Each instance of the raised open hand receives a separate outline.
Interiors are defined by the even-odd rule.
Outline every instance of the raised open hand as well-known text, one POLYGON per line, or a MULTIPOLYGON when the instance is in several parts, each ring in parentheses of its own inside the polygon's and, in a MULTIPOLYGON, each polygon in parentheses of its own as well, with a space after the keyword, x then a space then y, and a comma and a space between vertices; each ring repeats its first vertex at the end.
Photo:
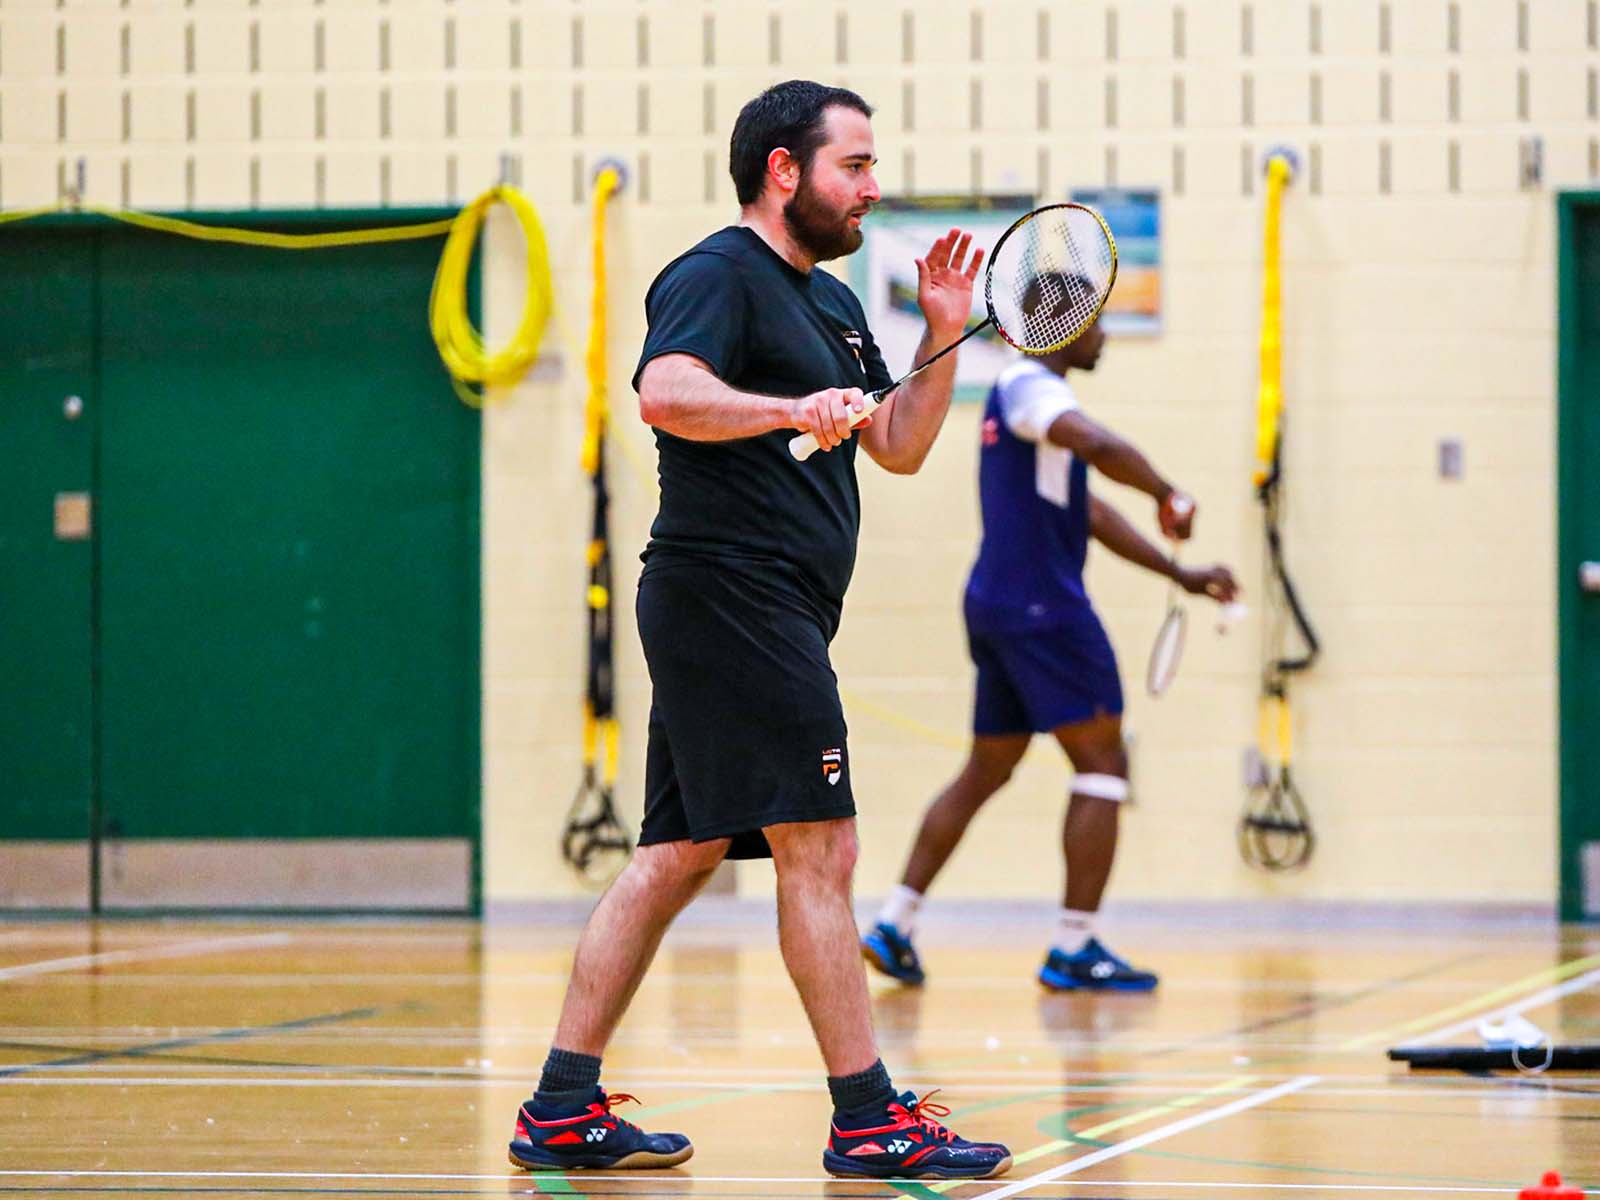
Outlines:
POLYGON ((951 341, 963 331, 971 314, 971 300, 974 284, 985 254, 980 247, 967 256, 971 245, 971 234, 953 227, 948 233, 937 239, 925 257, 916 260, 918 275, 918 304, 936 341, 951 341))

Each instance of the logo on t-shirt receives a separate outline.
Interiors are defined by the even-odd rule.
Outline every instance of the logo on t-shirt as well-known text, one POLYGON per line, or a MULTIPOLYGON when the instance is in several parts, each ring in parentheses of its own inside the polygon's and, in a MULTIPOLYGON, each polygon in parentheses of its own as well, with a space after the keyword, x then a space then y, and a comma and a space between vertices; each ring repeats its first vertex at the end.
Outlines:
POLYGON ((830 786, 836 786, 842 775, 842 752, 840 748, 833 748, 822 751, 821 759, 823 776, 830 786))
POLYGON ((982 445, 988 447, 996 445, 999 441, 999 433, 1000 427, 999 422, 996 418, 990 417, 983 422, 981 428, 981 437, 982 445))
POLYGON ((841 330, 841 335, 850 347, 863 374, 867 373, 861 354, 863 343, 863 338, 860 332, 852 329, 841 330))

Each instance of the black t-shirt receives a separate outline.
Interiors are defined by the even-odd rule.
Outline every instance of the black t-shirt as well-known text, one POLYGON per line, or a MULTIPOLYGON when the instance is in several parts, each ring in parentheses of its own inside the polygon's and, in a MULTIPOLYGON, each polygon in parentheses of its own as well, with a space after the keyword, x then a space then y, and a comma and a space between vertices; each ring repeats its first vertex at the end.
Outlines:
MULTIPOLYGON (((757 394, 798 397, 827 387, 858 387, 870 392, 892 382, 857 299, 846 285, 821 269, 801 274, 747 227, 728 227, 704 239, 661 271, 645 297, 649 329, 633 380, 635 389, 646 363, 663 354, 686 353, 704 361, 730 387, 757 394)), ((661 498, 644 560, 686 557, 769 566, 773 583, 796 583, 834 629, 853 569, 859 525, 859 495, 854 468, 858 437, 801 464, 787 450, 796 430, 777 430, 752 438, 720 442, 689 441, 657 429, 661 498)))

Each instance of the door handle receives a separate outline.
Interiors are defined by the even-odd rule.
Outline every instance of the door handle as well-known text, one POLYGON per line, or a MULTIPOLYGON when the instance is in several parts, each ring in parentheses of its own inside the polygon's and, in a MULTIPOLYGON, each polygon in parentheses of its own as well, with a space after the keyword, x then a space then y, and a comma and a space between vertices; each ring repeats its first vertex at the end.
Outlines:
POLYGON ((1600 594, 1600 561, 1587 561, 1579 564, 1579 586, 1582 591, 1592 594, 1600 594))

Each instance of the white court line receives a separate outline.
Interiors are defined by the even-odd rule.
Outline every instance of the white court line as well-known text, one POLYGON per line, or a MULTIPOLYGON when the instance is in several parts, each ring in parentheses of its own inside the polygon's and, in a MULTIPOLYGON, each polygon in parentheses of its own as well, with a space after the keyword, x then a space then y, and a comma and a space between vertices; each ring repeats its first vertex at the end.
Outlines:
POLYGON ((1063 1181, 1062 1187, 1147 1187, 1203 1189, 1315 1191, 1369 1193, 1471 1194, 1505 1196, 1508 1189, 1485 1186, 1393 1185, 1326 1184, 1253 1182, 1221 1183, 1200 1182, 1138 1183, 1081 1181, 1063 1181))
POLYGON ((280 932, 198 940, 153 947, 104 952, 35 962, 0 968, 0 981, 129 962, 200 955, 219 951, 284 945, 293 940, 291 934, 280 932))
MULTIPOLYGON (((231 1081, 268 1085, 282 1078, 338 1076, 342 1078, 470 1084, 522 1081, 539 1073, 539 1062, 452 1067, 378 1063, 193 1064, 150 1059, 143 1063, 35 1064, 29 1067, 57 1078, 92 1078, 115 1073, 123 1082, 163 1082, 181 1084, 226 1070, 231 1081)), ((1239 1076, 1238 1065, 1227 1070, 1129 1070, 1125 1071, 992 1069, 983 1071, 931 1070, 889 1062, 893 1077, 978 1091, 1170 1091, 1239 1076)), ((631 1064, 612 1067, 612 1076, 624 1076, 631 1085, 673 1090, 746 1090, 755 1083, 817 1087, 814 1070, 798 1068, 652 1068, 631 1064)), ((1482 1082, 1472 1077, 1393 1075, 1377 1069, 1347 1072, 1318 1070, 1319 1092, 1332 1093, 1342 1086, 1374 1089, 1361 1094, 1479 1093, 1482 1082)), ((1252 1076, 1270 1083, 1300 1079, 1301 1073, 1251 1069, 1252 1076)), ((1563 1075, 1563 1081, 1587 1086, 1600 1084, 1600 1073, 1563 1075)), ((128 1051, 150 1048, 116 1042, 128 1051)))
MULTIPOLYGON (((1076 1043, 1062 1047, 1006 1046, 991 1050, 976 1040, 967 1043, 941 1042, 950 1052, 988 1058, 993 1065, 986 1069, 939 1072, 940 1078, 954 1081, 989 1078, 1016 1062, 1017 1071, 1005 1073, 1008 1079, 1060 1080, 1063 1071, 1029 1064, 1063 1061, 1063 1069, 1070 1069, 1072 1060, 1090 1055, 1097 1049, 1139 1059, 1165 1053, 1166 1046, 1131 1046, 1115 1043, 1076 1043)), ((542 1060, 524 1055, 525 1048, 547 1047, 551 1038, 512 1042, 467 1040, 447 1041, 354 1037, 345 1040, 314 1035, 293 1038, 299 1047, 346 1047, 360 1042, 394 1051, 433 1047, 459 1050, 463 1057, 506 1061, 505 1072, 539 1074, 542 1060)), ((609 1045, 615 1053, 673 1048, 681 1058, 700 1052, 737 1049, 752 1054, 810 1049, 799 1032, 785 1040, 753 1039, 747 1041, 692 1038, 613 1038, 609 1045)), ((1240 1056, 1235 1065, 1248 1067, 1261 1060, 1318 1060, 1319 1067, 1335 1059, 1342 1063, 1371 1061, 1373 1055, 1316 1045, 1217 1044, 1217 1052, 1203 1058, 1213 1062, 1222 1056, 1240 1056)), ((162 1030, 162 1037, 151 1037, 149 1028, 121 1037, 67 1030, 51 1036, 34 1032, 0 1039, 44 1046, 64 1039, 85 1047, 111 1045, 128 1048, 162 1043, 177 1037, 207 1038, 227 1030, 188 1032, 162 1030)), ((915 1040, 878 1038, 878 1046, 890 1066, 896 1058, 913 1056, 917 1049, 915 1040)), ((362 1064, 375 1071, 409 1069, 403 1064, 372 1062, 362 1064)), ((627 1068, 634 1078, 658 1078, 642 1068, 627 1068)), ((724 1076, 743 1079, 752 1072, 725 1071, 724 1076)), ((815 1078, 815 1073, 795 1072, 789 1076, 815 1078)), ((1114 1073, 1120 1078, 1140 1072, 1131 1071, 1114 1073)))
POLYGON ((983 1193, 975 1200, 1001 1200, 1171 1137, 1256 1107, 1320 1083, 1319 1076, 1307 1075, 1241 1098, 1230 1103, 1189 1116, 1076 1158, 1022 1180, 983 1193))
MULTIPOLYGON (((1123 1052, 1133 1054, 1162 1054, 1182 1051, 1199 1057, 1203 1050, 1167 1040, 1098 1039, 1089 1034, 1056 1040, 950 1030, 925 1029, 916 1034, 879 1035, 879 1045, 892 1051, 932 1040, 957 1051, 982 1050, 1003 1060, 1013 1055, 1034 1055, 1048 1061, 1051 1055, 1081 1052, 1123 1052), (1001 1043, 995 1048, 987 1044, 991 1036, 1001 1043)), ((622 1031, 609 1043, 616 1047, 676 1045, 687 1047, 811 1047, 810 1030, 798 1026, 782 1030, 751 1030, 743 1034, 722 1036, 682 1030, 622 1031)), ((352 1029, 350 1038, 313 1034, 295 1037, 299 1045, 348 1045, 357 1039, 384 1046, 547 1047, 551 1032, 512 1037, 491 1034, 450 1037, 421 1037, 386 1028, 352 1029)), ((1277 1052, 1369 1061, 1371 1052, 1328 1041, 1268 1041, 1216 1038, 1208 1041, 1205 1051, 1210 1056, 1229 1051, 1267 1057, 1277 1052)), ((52 1035, 35 1026, 9 1035, 16 1040, 37 1040, 54 1037, 118 1043, 150 1036, 147 1026, 122 1034, 66 1029, 52 1035)), ((217 1029, 162 1028, 163 1036, 205 1036, 217 1029)), ((543 1060, 530 1060, 536 1071, 543 1060)))
MULTIPOLYGON (((0 1076, 0 1087, 114 1087, 349 1088, 439 1090, 470 1088, 525 1089, 532 1076, 509 1080, 384 1078, 325 1076, 296 1078, 107 1076, 85 1077, 58 1074, 42 1066, 14 1064, 30 1073, 0 1076)), ((1307 1093, 1321 1097, 1396 1099, 1400 1097, 1451 1100, 1505 1099, 1506 1088, 1485 1088, 1469 1080, 1467 1086, 1375 1087, 1318 1086, 1307 1093)), ((1184 1086, 1127 1085, 1104 1089, 1066 1086, 1055 1088, 1021 1088, 1026 1093, 1055 1091, 1082 1096, 1097 1094, 1171 1096, 1187 1090, 1184 1086)), ((748 1092, 750 1083, 738 1084, 654 1084, 664 1090, 718 1091, 748 1092)), ((970 1095, 1005 1096, 1019 1092, 1017 1085, 988 1084, 961 1088, 970 1095)), ((775 1093, 812 1093, 819 1090, 817 1083, 764 1083, 763 1090, 775 1093)), ((1585 1102, 1600 1103, 1600 1096, 1562 1092, 1558 1098, 1566 1105, 1585 1102)), ((904 1082, 933 1083, 931 1079, 896 1073, 894 1079, 904 1082)), ((1564 1084, 1595 1084, 1600 1080, 1562 1078, 1564 1084)), ((1534 1095, 1525 1092, 1524 1101, 1534 1095)))
POLYGON ((1566 982, 1539 991, 1502 1009, 1489 1011, 1424 1034, 1416 1039, 1399 1043, 1406 1046, 1419 1046, 1428 1045, 1467 1032, 1475 1032, 1481 1021, 1512 1015, 1518 1015, 1544 1006, 1568 995, 1595 986, 1600 980, 1600 969, 1595 969, 1566 982))
MULTIPOLYGON (((396 1173, 129 1171, 85 1170, 0 1170, 0 1178, 198 1180, 411 1182, 486 1182, 502 1185, 534 1177, 520 1173, 396 1173)), ((1062 1180, 1056 1185, 1063 1188, 1084 1188, 1312 1191, 1362 1193, 1507 1195, 1506 1187, 1443 1185, 1396 1185, 1308 1183, 1164 1181, 1092 1181, 1062 1180)), ((704 1184, 822 1184, 892 1182, 867 1180, 841 1180, 831 1176, 805 1177, 688 1176, 648 1178, 652 1185, 680 1184, 690 1188, 704 1184)), ((539 1174, 540 1180, 563 1180, 573 1183, 614 1182, 643 1183, 638 1173, 613 1176, 584 1171, 579 1175, 539 1174)))
MULTIPOLYGON (((424 971, 414 976, 400 971, 311 971, 275 974, 257 971, 216 977, 232 985, 281 982, 288 978, 340 984, 404 978, 450 986, 474 983, 489 974, 498 980, 528 984, 566 984, 571 975, 560 970, 539 971, 502 968, 489 964, 484 971, 424 971)), ((778 990, 792 990, 792 983, 783 975, 773 977, 756 972, 738 973, 659 969, 653 966, 640 990, 684 982, 778 990)), ((1239 979, 1235 977, 1201 975, 1174 978, 1174 991, 1245 993, 1275 995, 1304 995, 1305 983, 1239 979)), ((980 976, 948 978, 941 973, 940 984, 949 990, 1017 991, 1017 980, 1008 977, 980 976)), ((1411 985, 1410 990, 1441 993, 1477 993, 1483 989, 1480 981, 1441 981, 1437 986, 1425 980, 1411 985)), ((1319 981, 1318 988, 1329 993, 1371 985, 1369 980, 1331 978, 1319 981)), ((330 950, 319 941, 313 944, 317 950, 330 950)), ((895 986, 887 983, 884 990, 893 991, 895 986)))
MULTIPOLYGON (((425 972, 413 975, 396 972, 286 972, 275 974, 215 974, 198 980, 190 976, 140 975, 139 982, 225 987, 296 987, 315 984, 350 986, 401 981, 421 987, 469 986, 492 976, 497 983, 527 985, 566 985, 571 975, 560 971, 536 972, 498 969, 490 965, 482 972, 425 972)), ((792 984, 785 975, 763 976, 652 969, 639 990, 642 995, 687 983, 765 991, 792 992, 792 984)), ((1173 980, 1170 993, 1199 993, 1285 995, 1299 996, 1305 994, 1305 984, 1231 979, 1224 977, 1192 977, 1173 980)), ((977 991, 1016 992, 1016 980, 1006 977, 949 978, 940 974, 941 987, 948 991, 977 991)), ((1437 986, 1419 983, 1407 988, 1414 993, 1447 994, 1481 992, 1481 981, 1447 981, 1437 986)), ((1319 987, 1331 993, 1368 986, 1371 981, 1331 979, 1320 982, 1319 987)), ((332 952, 321 940, 313 943, 315 950, 332 952)), ((886 984, 881 990, 895 990, 886 984)))

